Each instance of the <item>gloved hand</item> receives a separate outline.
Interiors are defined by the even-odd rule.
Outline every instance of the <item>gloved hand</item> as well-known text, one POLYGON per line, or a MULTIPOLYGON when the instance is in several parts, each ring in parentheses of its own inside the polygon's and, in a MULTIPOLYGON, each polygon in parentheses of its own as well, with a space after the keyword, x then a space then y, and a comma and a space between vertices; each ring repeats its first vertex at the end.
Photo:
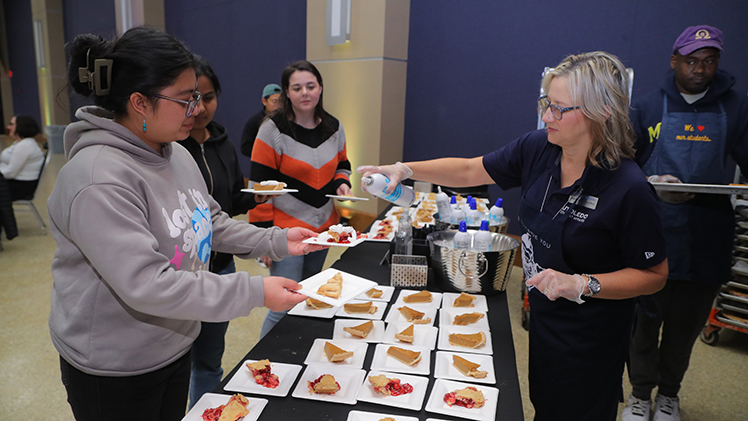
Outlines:
MULTIPOLYGON (((657 190, 658 196, 664 201, 673 204, 678 204, 692 199, 696 196, 693 193, 665 191, 657 190)), ((682 183, 682 181, 676 177, 669 174, 665 175, 652 175, 648 177, 648 181, 652 183, 656 182, 661 183, 682 183)))
POLYGON ((547 269, 534 276, 525 283, 529 286, 533 286, 545 295, 552 301, 562 297, 579 304, 585 303, 581 298, 587 284, 587 280, 580 274, 569 275, 551 269, 547 269))
MULTIPOLYGON (((363 173, 363 178, 374 173, 380 173, 386 175, 390 182, 385 192, 388 194, 392 193, 395 189, 398 183, 409 178, 413 175, 413 171, 406 165, 401 162, 395 162, 397 164, 381 166, 360 166, 356 169, 358 173, 363 173)), ((362 183, 362 188, 367 192, 366 186, 362 183)))

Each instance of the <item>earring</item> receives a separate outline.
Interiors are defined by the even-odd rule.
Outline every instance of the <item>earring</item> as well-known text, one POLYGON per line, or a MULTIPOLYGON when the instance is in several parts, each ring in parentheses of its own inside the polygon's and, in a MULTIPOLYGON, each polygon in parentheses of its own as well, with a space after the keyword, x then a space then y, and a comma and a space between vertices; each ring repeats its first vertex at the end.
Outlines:
POLYGON ((145 117, 144 118, 142 127, 142 131, 145 132, 147 131, 147 127, 145 117))

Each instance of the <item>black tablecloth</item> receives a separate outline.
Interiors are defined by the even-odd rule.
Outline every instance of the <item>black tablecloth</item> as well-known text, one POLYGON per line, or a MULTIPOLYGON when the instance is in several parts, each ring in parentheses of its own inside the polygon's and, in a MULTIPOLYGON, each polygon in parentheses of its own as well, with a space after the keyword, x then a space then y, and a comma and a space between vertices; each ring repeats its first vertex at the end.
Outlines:
MULTIPOLYGON (((216 393, 233 393, 222 389, 241 366, 246 359, 268 359, 272 361, 302 365, 316 338, 333 338, 334 320, 296 316, 285 316, 234 368, 216 389, 216 393)), ((494 364, 497 384, 488 386, 497 387, 500 392, 496 420, 524 420, 506 293, 488 296, 488 318, 492 336, 494 364)), ((270 400, 259 418, 260 421, 296 419, 314 421, 345 421, 352 410, 383 413, 416 417, 422 421, 428 418, 452 419, 448 416, 426 412, 424 408, 418 412, 395 407, 378 405, 366 402, 359 402, 355 405, 349 405, 294 398, 290 395, 296 386, 294 383, 287 397, 256 396, 270 400)), ((365 242, 346 251, 333 267, 377 282, 382 285, 389 285, 390 269, 387 264, 379 265, 389 247, 389 243, 365 242)), ((433 376, 435 359, 432 357, 428 388, 422 407, 425 408, 435 381, 433 376)), ((369 346, 363 369, 368 372, 373 358, 375 346, 369 346)), ((430 273, 428 290, 439 291, 434 285, 430 273)), ((398 288, 388 306, 392 304, 399 293, 398 288)))

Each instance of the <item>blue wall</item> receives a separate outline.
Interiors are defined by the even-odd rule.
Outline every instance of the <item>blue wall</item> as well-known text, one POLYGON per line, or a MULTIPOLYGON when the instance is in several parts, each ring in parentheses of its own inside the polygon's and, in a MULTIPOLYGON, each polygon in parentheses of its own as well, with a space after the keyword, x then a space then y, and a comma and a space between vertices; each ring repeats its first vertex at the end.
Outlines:
MULTIPOLYGON (((71 41, 79 34, 90 33, 99 35, 108 40, 114 39, 116 32, 116 19, 114 1, 88 0, 65 0, 63 4, 63 16, 65 40, 66 44, 71 41)), ((81 96, 69 87, 70 104, 69 109, 71 121, 75 121, 74 112, 81 106, 94 104, 94 99, 81 96)), ((66 53, 66 61, 69 62, 69 57, 66 53)))
POLYGON ((223 90, 214 120, 226 127, 230 137, 234 142, 245 177, 249 175, 249 159, 240 154, 239 145, 243 128, 248 118, 262 109, 261 99, 263 87, 269 83, 280 83, 281 73, 286 66, 297 60, 306 58, 306 1, 255 0, 250 2, 239 0, 164 0, 166 30, 181 40, 194 52, 201 55, 210 61, 222 85, 223 90))
MULTIPOLYGON (((568 54, 597 50, 614 53, 635 72, 633 97, 658 88, 662 78, 668 71, 673 42, 688 25, 709 24, 724 30, 726 45, 720 67, 733 73, 738 79, 737 90, 744 93, 748 88, 748 56, 745 52, 748 36, 745 27, 748 14, 748 2, 741 0, 726 0, 706 3, 694 0, 646 2, 603 2, 595 0, 535 0, 531 2, 512 2, 489 0, 462 2, 446 0, 411 0, 405 124, 404 160, 418 160, 449 156, 470 157, 481 155, 501 147, 520 135, 537 127, 536 105, 541 72, 545 66, 554 66, 568 54)), ((505 193, 493 185, 490 190, 491 198, 504 197, 507 216, 511 218, 510 232, 517 234, 516 211, 519 200, 518 188, 505 193)))
MULTIPOLYGON (((14 114, 24 114, 32 117, 41 124, 41 116, 37 78, 32 17, 30 1, 3 1, 6 28, 5 32, 7 39, 8 50, 9 70, 13 72, 11 80, 14 114)), ((5 110, 5 125, 10 119, 10 110, 5 110)))

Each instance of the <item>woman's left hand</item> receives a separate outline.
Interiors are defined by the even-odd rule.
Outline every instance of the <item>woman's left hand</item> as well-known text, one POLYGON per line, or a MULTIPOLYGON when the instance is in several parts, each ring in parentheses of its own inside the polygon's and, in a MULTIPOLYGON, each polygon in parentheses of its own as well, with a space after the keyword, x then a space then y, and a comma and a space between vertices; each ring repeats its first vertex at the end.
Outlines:
POLYGON ((317 237, 318 234, 308 229, 299 227, 296 227, 288 229, 287 234, 288 248, 291 255, 305 255, 311 252, 317 251, 330 247, 328 246, 323 246, 312 244, 308 244, 301 242, 309 238, 317 237))
POLYGON ((533 286, 545 295, 552 301, 562 297, 579 304, 584 302, 581 298, 587 283, 584 277, 578 274, 571 275, 565 274, 551 269, 547 269, 534 276, 526 282, 528 286, 533 286))
POLYGON ((338 188, 336 192, 337 196, 353 196, 353 195, 350 188, 347 184, 341 184, 338 188))
POLYGON ((256 204, 261 204, 267 202, 270 198, 270 196, 269 195, 265 195, 255 194, 254 196, 256 204))

